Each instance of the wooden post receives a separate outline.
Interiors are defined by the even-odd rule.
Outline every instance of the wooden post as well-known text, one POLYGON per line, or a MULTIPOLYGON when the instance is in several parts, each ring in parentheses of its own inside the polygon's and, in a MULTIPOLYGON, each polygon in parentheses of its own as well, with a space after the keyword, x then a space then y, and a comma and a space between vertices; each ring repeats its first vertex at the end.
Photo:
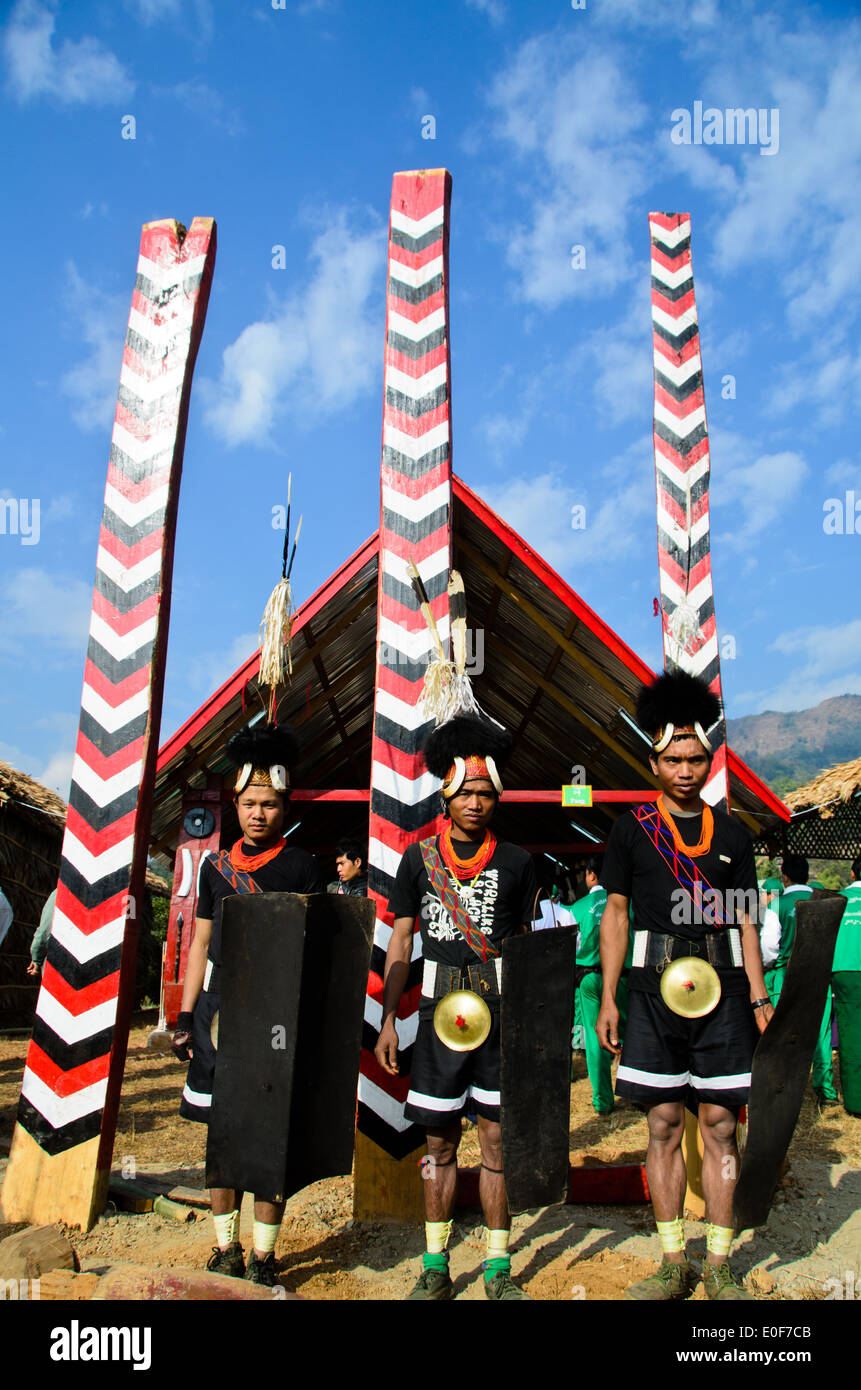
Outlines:
POLYGON ((196 217, 189 231, 171 219, 143 226, 112 437, 76 749, 54 917, 2 1199, 5 1220, 47 1224, 60 1220, 88 1230, 103 1206, 108 1184, 132 1004, 160 722, 177 507, 192 373, 203 328, 215 260, 216 233, 214 220, 196 217))
MULTIPOLYGON (((650 213, 654 379, 654 443, 657 497, 657 520, 663 642, 665 664, 704 678, 720 701, 721 695, 720 665, 711 568, 709 498, 710 457, 705 408, 699 331, 690 252, 690 218, 688 214, 650 213)), ((724 716, 709 736, 714 753, 703 799, 727 812, 729 803, 725 720, 724 716)))
POLYGON ((358 1219, 423 1219, 419 1158, 424 1149, 424 1131, 403 1119, 421 983, 420 939, 417 934, 412 966, 397 1019, 403 1069, 396 1079, 380 1070, 372 1053, 380 1026, 385 954, 393 923, 386 904, 400 858, 409 844, 439 828, 437 784, 425 770, 420 744, 429 727, 419 704, 430 639, 406 572, 406 561, 413 556, 420 571, 443 642, 449 636, 448 589, 451 555, 450 357, 448 319, 448 250, 451 177, 444 169, 396 174, 393 179, 389 240, 382 460, 376 680, 369 831, 369 892, 378 905, 365 1015, 366 1025, 358 1098, 354 1207, 358 1219))

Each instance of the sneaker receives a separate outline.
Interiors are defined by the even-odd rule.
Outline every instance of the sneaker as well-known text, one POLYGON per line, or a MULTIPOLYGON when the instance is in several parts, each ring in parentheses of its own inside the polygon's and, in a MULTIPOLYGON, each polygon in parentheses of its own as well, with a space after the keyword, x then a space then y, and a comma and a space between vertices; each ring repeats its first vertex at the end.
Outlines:
POLYGON ((245 1277, 250 1282, 272 1288, 276 1282, 276 1272, 274 1252, 270 1252, 261 1260, 253 1249, 249 1258, 247 1270, 245 1277))
POLYGON ((491 1280, 485 1280, 484 1287, 486 1298, 492 1301, 513 1300, 511 1299, 531 1301, 528 1296, 513 1280, 509 1272, 501 1271, 493 1276, 491 1280))
POLYGON ((436 1301, 449 1300, 453 1298, 453 1284, 448 1272, 434 1268, 424 1268, 416 1284, 411 1292, 407 1297, 407 1301, 436 1301))
POLYGON ((224 1250, 217 1246, 212 1248, 212 1254, 206 1265, 206 1271, 231 1277, 242 1278, 245 1274, 245 1266, 243 1248, 239 1242, 234 1242, 224 1250))
POLYGON ((743 1288, 733 1277, 728 1260, 716 1266, 706 1260, 702 1267, 703 1286, 708 1299, 722 1301, 735 1300, 756 1301, 753 1295, 743 1288))
POLYGON ((663 1301, 687 1298, 690 1291, 690 1269, 687 1263, 678 1263, 664 1259, 655 1273, 631 1285, 625 1290, 624 1298, 628 1300, 645 1301, 663 1301))

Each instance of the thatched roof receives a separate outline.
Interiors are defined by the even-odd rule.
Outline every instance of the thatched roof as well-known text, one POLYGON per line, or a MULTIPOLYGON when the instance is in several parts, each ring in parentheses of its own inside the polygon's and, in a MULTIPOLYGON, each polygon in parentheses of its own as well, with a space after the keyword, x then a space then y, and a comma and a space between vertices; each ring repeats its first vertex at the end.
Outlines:
POLYGON ((65 821, 67 807, 63 799, 55 792, 50 790, 32 778, 0 759, 0 803, 7 799, 16 803, 23 810, 52 817, 60 823, 65 821))
MULTIPOLYGON (((49 833, 53 828, 61 838, 67 812, 67 804, 59 794, 47 788, 31 777, 0 759, 0 809, 4 805, 11 805, 34 825, 49 833)), ((146 874, 146 887, 157 896, 170 896, 170 883, 148 868, 146 874)))
POLYGON ((814 807, 820 808, 820 816, 822 820, 830 818, 838 808, 838 804, 847 802, 861 790, 861 757, 825 770, 804 786, 784 795, 785 804, 795 813, 814 807))

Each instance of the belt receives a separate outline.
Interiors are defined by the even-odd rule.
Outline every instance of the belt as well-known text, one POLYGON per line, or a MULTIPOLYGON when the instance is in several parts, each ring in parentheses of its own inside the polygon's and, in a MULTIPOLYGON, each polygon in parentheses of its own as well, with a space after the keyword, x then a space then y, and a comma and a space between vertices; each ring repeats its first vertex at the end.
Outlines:
POLYGON ((489 996, 500 996, 501 990, 502 958, 496 958, 483 962, 477 960, 474 964, 454 966, 425 959, 423 963, 422 996, 428 999, 438 999, 455 990, 469 989, 482 998, 489 996))
POLYGON ((728 927, 717 933, 709 933, 703 938, 693 940, 651 931, 635 931, 632 967, 658 967, 680 957, 701 957, 714 966, 727 968, 744 967, 740 930, 736 927, 728 927))

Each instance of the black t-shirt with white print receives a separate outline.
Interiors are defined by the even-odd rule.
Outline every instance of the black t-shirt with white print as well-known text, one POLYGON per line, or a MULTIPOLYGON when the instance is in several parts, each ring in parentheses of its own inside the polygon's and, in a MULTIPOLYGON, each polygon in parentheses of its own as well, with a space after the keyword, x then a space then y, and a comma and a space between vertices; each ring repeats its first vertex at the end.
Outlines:
MULTIPOLYGON (((624 896, 633 902, 634 929, 665 933, 696 941, 719 928, 719 920, 695 913, 671 868, 652 841, 650 829, 639 824, 633 810, 620 815, 610 832, 599 882, 609 892, 624 896)), ((714 830, 709 850, 694 860, 701 877, 721 896, 717 899, 727 925, 741 920, 745 910, 756 920, 757 884, 753 844, 748 834, 737 820, 718 810, 713 810, 714 830)), ((695 846, 702 832, 702 812, 692 815, 675 814, 673 818, 683 842, 695 846)))
MULTIPOLYGON (((517 933, 523 924, 531 921, 537 883, 533 862, 528 852, 508 842, 499 841, 488 864, 475 880, 459 881, 448 875, 470 919, 499 951, 505 938, 517 933)), ((476 961, 476 955, 431 887, 418 843, 408 847, 401 859, 389 901, 389 909, 396 918, 417 918, 422 940, 422 955, 429 960, 456 966, 471 965, 476 961)), ((464 857, 474 856, 476 844, 452 840, 452 847, 457 855, 458 845, 463 844, 464 857)))

